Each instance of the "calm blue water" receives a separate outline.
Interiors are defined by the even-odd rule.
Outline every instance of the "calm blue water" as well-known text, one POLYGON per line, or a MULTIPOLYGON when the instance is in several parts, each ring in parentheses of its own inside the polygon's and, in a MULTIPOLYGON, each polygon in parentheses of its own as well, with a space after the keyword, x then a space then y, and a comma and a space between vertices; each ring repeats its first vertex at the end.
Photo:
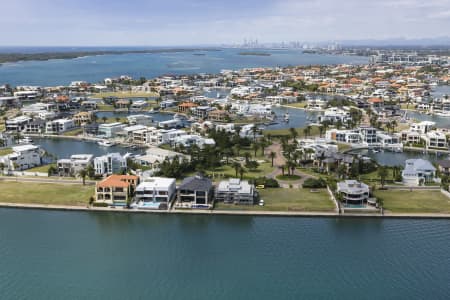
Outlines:
POLYGON ((205 216, 129 215, 102 213, 56 212, 12 209, 0 209, 0 289, 3 299, 259 299, 450 299, 450 220, 387 220, 365 219, 286 218, 205 216))
POLYGON ((381 165, 390 166, 400 166, 404 167, 406 159, 416 159, 420 158, 428 160, 431 162, 435 162, 436 160, 447 159, 448 155, 444 154, 440 154, 432 153, 425 154, 421 152, 406 152, 398 153, 387 151, 383 151, 375 153, 371 151, 365 150, 356 150, 351 153, 358 153, 372 158, 376 161, 381 165))
POLYGON ((127 153, 140 153, 142 150, 134 150, 118 146, 104 147, 99 145, 95 142, 85 141, 80 141, 68 139, 33 138, 34 144, 39 145, 48 152, 52 154, 57 155, 58 159, 64 158, 68 158, 74 154, 92 154, 95 156, 100 156, 109 153, 117 152, 123 155, 127 153))
POLYGON ((0 84, 9 83, 13 85, 41 85, 45 86, 60 85, 66 85, 75 80, 82 80, 92 82, 97 82, 109 77, 116 77, 122 75, 130 75, 137 78, 143 76, 150 78, 165 74, 219 73, 221 69, 240 69, 248 67, 269 67, 293 65, 328 64, 350 63, 355 64, 367 63, 367 58, 363 57, 304 54, 299 50, 264 50, 264 52, 271 52, 272 56, 243 56, 238 54, 243 49, 223 49, 219 51, 204 51, 176 53, 136 54, 110 55, 86 57, 67 60, 32 61, 3 64, 0 68, 0 84), (204 56, 192 55, 195 53, 204 53, 204 56))

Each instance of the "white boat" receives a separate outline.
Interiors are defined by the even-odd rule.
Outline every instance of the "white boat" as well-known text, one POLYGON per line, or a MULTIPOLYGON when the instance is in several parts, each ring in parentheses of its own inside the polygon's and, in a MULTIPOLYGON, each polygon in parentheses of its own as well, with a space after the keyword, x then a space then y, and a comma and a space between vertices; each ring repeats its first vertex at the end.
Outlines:
POLYGON ((24 138, 19 140, 19 144, 32 144, 33 142, 33 140, 29 137, 24 137, 24 138))
POLYGON ((157 112, 154 108, 151 108, 148 112, 148 113, 153 114, 157 112))
POLYGON ((110 147, 114 145, 114 143, 110 141, 106 140, 100 140, 102 141, 98 141, 98 145, 106 147, 110 147))

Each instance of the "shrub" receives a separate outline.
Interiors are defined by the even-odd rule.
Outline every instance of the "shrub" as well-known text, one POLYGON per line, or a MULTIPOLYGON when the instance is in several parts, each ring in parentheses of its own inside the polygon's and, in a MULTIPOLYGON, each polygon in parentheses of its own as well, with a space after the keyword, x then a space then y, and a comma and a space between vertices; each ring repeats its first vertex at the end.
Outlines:
POLYGON ((108 204, 103 202, 94 202, 93 205, 95 207, 108 207, 108 204))
POLYGON ((278 188, 279 186, 279 184, 277 180, 270 178, 263 177, 259 177, 254 179, 254 184, 257 185, 263 185, 268 188, 278 188))
POLYGON ((309 178, 305 180, 302 186, 304 188, 325 188, 327 184, 326 181, 322 178, 317 179, 313 178, 309 178))

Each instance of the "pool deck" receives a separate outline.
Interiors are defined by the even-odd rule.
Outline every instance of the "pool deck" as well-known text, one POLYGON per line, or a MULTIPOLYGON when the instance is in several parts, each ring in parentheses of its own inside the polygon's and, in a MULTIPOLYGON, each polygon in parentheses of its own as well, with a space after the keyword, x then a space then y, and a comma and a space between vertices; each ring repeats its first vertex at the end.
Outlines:
POLYGON ((393 213, 385 212, 383 215, 378 213, 362 213, 340 214, 336 212, 299 212, 273 211, 219 210, 201 210, 197 209, 185 210, 146 210, 100 207, 69 206, 59 205, 45 205, 31 204, 9 203, 4 203, 0 202, 0 208, 6 208, 29 209, 69 211, 99 212, 130 213, 172 214, 181 215, 219 215, 242 216, 262 216, 285 217, 321 217, 344 218, 397 218, 420 219, 450 219, 450 214, 432 213, 393 213))

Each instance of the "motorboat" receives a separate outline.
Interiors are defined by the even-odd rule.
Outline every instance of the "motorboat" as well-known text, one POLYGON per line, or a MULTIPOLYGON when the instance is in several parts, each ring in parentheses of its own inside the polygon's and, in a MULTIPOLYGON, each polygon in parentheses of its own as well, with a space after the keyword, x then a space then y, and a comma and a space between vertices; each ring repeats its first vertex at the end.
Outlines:
POLYGON ((98 141, 98 145, 105 147, 110 147, 114 145, 114 143, 110 141, 106 140, 100 140, 102 141, 98 141))

